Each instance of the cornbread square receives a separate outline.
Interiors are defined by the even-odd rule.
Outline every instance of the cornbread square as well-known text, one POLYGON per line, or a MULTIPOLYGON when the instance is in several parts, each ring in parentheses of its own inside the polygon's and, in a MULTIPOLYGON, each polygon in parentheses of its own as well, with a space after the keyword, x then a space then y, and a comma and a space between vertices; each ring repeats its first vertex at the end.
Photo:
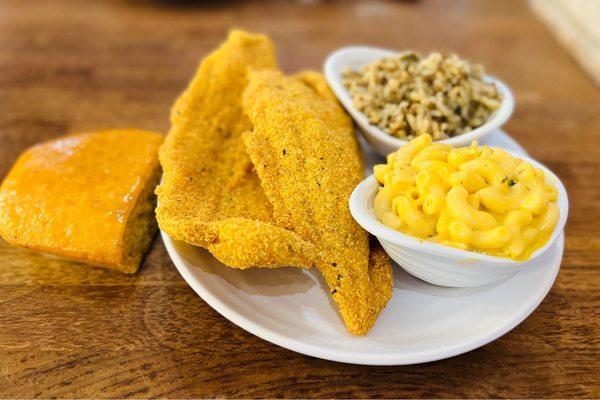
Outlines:
POLYGON ((158 133, 135 130, 110 130, 98 132, 67 136, 34 146, 21 155, 0 186, 0 235, 11 244, 129 273, 137 272, 143 254, 148 248, 157 229, 154 213, 155 205, 154 189, 158 182, 160 171, 157 154, 164 137, 158 133))

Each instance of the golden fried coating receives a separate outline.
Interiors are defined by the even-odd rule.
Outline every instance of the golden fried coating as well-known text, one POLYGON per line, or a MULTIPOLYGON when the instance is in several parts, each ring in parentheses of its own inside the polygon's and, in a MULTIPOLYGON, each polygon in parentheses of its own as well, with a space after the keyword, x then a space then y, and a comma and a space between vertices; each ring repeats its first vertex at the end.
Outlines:
POLYGON ((356 224, 349 211, 348 202, 350 194, 363 177, 361 158, 351 122, 328 88, 324 79, 320 74, 312 72, 302 74, 298 77, 286 77, 276 71, 252 71, 249 76, 249 83, 244 93, 244 110, 253 124, 253 130, 243 135, 247 150, 261 180, 262 186, 273 207, 273 214, 277 225, 295 232, 319 249, 317 265, 329 287, 349 332, 363 335, 371 328, 380 312, 391 296, 392 278, 389 261, 380 248, 369 254, 368 234, 356 224))
POLYGON ((349 195, 362 176, 362 163, 351 123, 320 74, 304 73, 295 78, 286 78, 277 71, 272 45, 266 37, 233 31, 226 43, 204 60, 188 88, 175 104, 172 113, 172 129, 160 151, 160 159, 164 172, 162 184, 157 190, 159 201, 157 216, 161 228, 175 239, 206 248, 222 262, 235 268, 292 266, 301 267, 318 266, 328 284, 349 331, 355 334, 366 334, 391 295, 391 271, 388 258, 378 246, 370 254, 367 234, 352 220, 347 205, 349 195), (242 109, 242 94, 246 88, 245 103, 242 109))
POLYGON ((66 136, 34 146, 22 154, 5 179, 0 189, 0 235, 12 244, 132 274, 137 271, 143 254, 148 248, 157 229, 154 213, 156 198, 153 192, 160 175, 160 169, 157 157, 158 149, 164 138, 158 133, 135 130, 110 130, 105 131, 66 136))
POLYGON ((157 216, 160 228, 175 239, 206 248, 222 262, 235 268, 292 266, 312 267, 317 256, 315 247, 295 233, 274 225, 272 206, 266 197, 240 136, 252 127, 248 118, 242 112, 242 93, 247 84, 248 69, 276 69, 273 45, 266 36, 233 31, 221 47, 204 59, 189 86, 174 105, 171 117, 172 127, 158 155, 164 171, 162 183, 157 190, 159 201, 157 216))

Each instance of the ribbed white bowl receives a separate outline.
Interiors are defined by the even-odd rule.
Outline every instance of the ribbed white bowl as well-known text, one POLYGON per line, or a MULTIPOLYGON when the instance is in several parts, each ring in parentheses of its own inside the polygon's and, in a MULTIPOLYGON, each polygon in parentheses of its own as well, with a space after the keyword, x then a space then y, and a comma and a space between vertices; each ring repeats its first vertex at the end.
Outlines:
MULTIPOLYGON (((326 79, 339 100, 356 122, 367 141, 380 155, 385 156, 403 146, 407 141, 389 135, 376 126, 370 124, 366 116, 354 107, 350 96, 342 83, 342 74, 346 66, 356 70, 363 65, 372 61, 397 54, 398 52, 373 47, 361 46, 352 46, 342 48, 330 54, 326 60, 324 67, 326 79)), ((488 120, 485 124, 468 133, 441 140, 439 142, 457 146, 467 145, 473 141, 480 139, 494 131, 506 122, 512 114, 514 107, 514 98, 508 87, 502 81, 487 75, 485 81, 495 84, 503 97, 501 106, 488 120)))
POLYGON ((566 190, 558 177, 543 165, 532 159, 519 154, 513 155, 528 162, 544 171, 547 182, 555 186, 558 191, 557 205, 560 211, 560 216, 552 235, 545 245, 532 254, 528 261, 516 261, 506 258, 491 256, 441 245, 423 240, 392 229, 379 222, 375 216, 373 208, 373 201, 380 185, 372 174, 355 188, 349 200, 350 211, 357 222, 367 231, 376 236, 389 256, 405 270, 415 276, 435 285, 453 287, 471 287, 483 285, 500 280, 518 271, 548 250, 564 229, 568 212, 568 200, 566 190))

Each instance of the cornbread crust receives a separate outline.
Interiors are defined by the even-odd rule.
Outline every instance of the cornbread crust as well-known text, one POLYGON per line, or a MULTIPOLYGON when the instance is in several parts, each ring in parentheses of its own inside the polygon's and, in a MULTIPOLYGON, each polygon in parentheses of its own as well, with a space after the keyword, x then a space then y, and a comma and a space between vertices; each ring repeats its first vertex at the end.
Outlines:
POLYGON ((12 244, 128 273, 135 272, 155 230, 152 220, 152 190, 160 172, 156 153, 164 137, 157 133, 133 130, 113 130, 68 136, 34 146, 21 155, 5 179, 0 189, 0 235, 12 244))
POLYGON ((265 195, 241 139, 241 134, 251 128, 250 120, 242 112, 242 94, 247 82, 248 69, 273 69, 277 67, 272 43, 266 36, 249 34, 239 31, 232 31, 227 41, 218 49, 204 59, 189 86, 176 102, 171 113, 172 127, 160 151, 159 157, 164 171, 162 182, 157 189, 159 204, 156 213, 160 228, 175 239, 206 248, 223 263, 235 268, 292 266, 312 267, 317 256, 315 247, 296 234, 274 225, 272 207, 265 195))
POLYGON ((158 225, 155 217, 156 197, 154 191, 159 182, 161 171, 159 167, 157 167, 140 194, 132 211, 128 220, 124 235, 123 258, 122 267, 124 272, 131 273, 135 273, 140 265, 143 255, 150 246, 153 238, 158 229, 158 225))
POLYGON ((391 296, 392 288, 391 266, 385 253, 377 247, 369 254, 369 236, 353 219, 347 206, 350 194, 363 177, 362 163, 351 120, 345 113, 330 91, 322 75, 314 72, 303 73, 296 77, 286 77, 275 71, 253 71, 249 77, 249 83, 244 93, 244 108, 255 128, 242 136, 266 194, 273 206, 275 223, 285 229, 292 230, 319 249, 320 257, 317 261, 317 266, 325 279, 349 332, 360 335, 368 331, 391 296))

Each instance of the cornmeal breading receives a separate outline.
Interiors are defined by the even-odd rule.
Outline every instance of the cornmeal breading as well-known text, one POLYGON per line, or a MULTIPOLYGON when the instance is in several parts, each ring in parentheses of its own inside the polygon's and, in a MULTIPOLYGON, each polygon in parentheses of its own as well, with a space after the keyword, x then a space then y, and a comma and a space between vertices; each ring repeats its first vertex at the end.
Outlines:
POLYGON ((367 234, 351 218, 347 204, 350 193, 362 178, 362 163, 351 123, 320 74, 312 72, 302 74, 295 78, 286 78, 278 72, 271 42, 264 36, 233 31, 226 43, 204 60, 191 84, 175 104, 172 114, 172 129, 160 151, 160 160, 164 171, 163 180, 157 191, 159 198, 157 217, 161 228, 173 238, 206 248, 223 263, 234 268, 295 266, 309 268, 317 265, 328 284, 349 332, 356 334, 366 334, 391 295, 391 272, 388 258, 378 246, 370 254, 367 234), (246 88, 245 103, 242 108, 242 95, 246 88))
POLYGON ((221 261, 232 267, 245 268, 257 266, 274 267, 285 265, 301 267, 312 267, 317 252, 312 245, 293 232, 285 230, 273 224, 272 206, 266 197, 241 139, 242 133, 251 129, 250 121, 242 112, 242 94, 247 82, 248 69, 276 69, 273 45, 266 36, 233 31, 227 42, 204 60, 188 88, 176 102, 172 111, 172 128, 160 150, 160 161, 164 170, 162 183, 157 190, 159 201, 157 216, 160 228, 176 239, 207 248, 221 261))
POLYGON ((297 77, 286 77, 276 71, 253 71, 244 95, 244 110, 253 124, 253 131, 243 135, 244 142, 261 180, 262 186, 273 207, 274 217, 277 225, 295 232, 319 249, 320 257, 316 262, 329 287, 349 331, 356 334, 363 334, 368 331, 391 296, 392 284, 391 266, 380 248, 372 253, 370 266, 368 235, 353 219, 348 209, 348 197, 363 177, 361 159, 351 120, 334 98, 321 75, 313 72, 304 73, 297 77))

